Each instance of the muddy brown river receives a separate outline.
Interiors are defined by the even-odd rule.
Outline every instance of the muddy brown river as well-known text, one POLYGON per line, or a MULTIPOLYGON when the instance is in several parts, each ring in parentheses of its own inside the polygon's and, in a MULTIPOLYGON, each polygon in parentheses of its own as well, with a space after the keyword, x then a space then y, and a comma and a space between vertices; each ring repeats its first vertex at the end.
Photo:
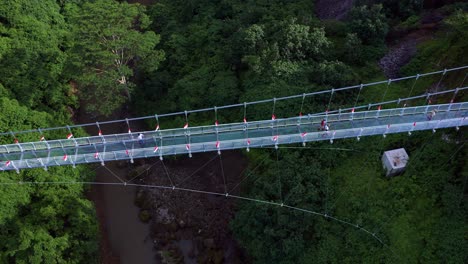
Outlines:
MULTIPOLYGON (((155 263, 152 241, 149 236, 149 225, 141 222, 138 217, 139 209, 133 204, 136 188, 117 185, 98 185, 96 188, 100 201, 102 205, 100 210, 103 210, 104 217, 103 221, 106 229, 111 251, 120 258, 120 264, 132 264, 136 263, 143 264, 155 263)), ((96 172, 98 182, 120 182, 120 180, 105 168, 101 167, 96 172)), ((120 169, 110 163, 105 166, 123 180, 127 172, 126 168, 120 169)))

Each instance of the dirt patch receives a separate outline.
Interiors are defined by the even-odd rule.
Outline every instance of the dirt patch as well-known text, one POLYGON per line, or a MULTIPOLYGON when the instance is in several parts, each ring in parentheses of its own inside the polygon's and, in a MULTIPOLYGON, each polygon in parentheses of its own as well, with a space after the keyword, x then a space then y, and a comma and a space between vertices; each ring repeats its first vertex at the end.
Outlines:
POLYGON ((355 0, 318 0, 315 4, 315 8, 317 17, 322 20, 328 19, 332 19, 341 20, 345 18, 353 6, 355 0))
POLYGON ((389 46, 389 50, 385 56, 379 60, 379 65, 380 67, 388 78, 395 78, 400 77, 400 69, 410 61, 417 53, 417 45, 432 38, 444 16, 439 10, 431 10, 421 17, 420 24, 416 29, 410 30, 402 30, 390 32, 387 38, 387 42, 389 46))
POLYGON ((421 38, 413 38, 412 36, 408 35, 402 39, 396 44, 391 46, 389 52, 379 61, 379 65, 385 75, 389 78, 398 78, 400 75, 400 71, 401 67, 405 66, 416 54, 417 50, 417 44, 428 38, 428 35, 422 34, 422 31, 420 35, 416 33, 412 34, 421 38))
MULTIPOLYGON (((138 195, 144 210, 149 210, 151 214, 151 235, 162 260, 176 262, 182 261, 186 263, 245 263, 247 258, 235 241, 229 228, 229 223, 233 218, 235 211, 236 201, 225 197, 201 193, 155 189, 156 188, 142 188, 138 195)), ((239 181, 243 170, 247 165, 247 159, 238 151, 224 151, 222 155, 224 179, 220 160, 216 153, 195 154, 193 158, 183 157, 176 160, 164 159, 171 180, 167 175, 161 162, 156 159, 153 160, 156 164, 146 176, 136 180, 145 184, 171 186, 171 181, 178 187, 203 191, 225 193, 225 187, 229 192, 239 181)), ((237 188, 235 193, 239 192, 241 188, 237 188)))

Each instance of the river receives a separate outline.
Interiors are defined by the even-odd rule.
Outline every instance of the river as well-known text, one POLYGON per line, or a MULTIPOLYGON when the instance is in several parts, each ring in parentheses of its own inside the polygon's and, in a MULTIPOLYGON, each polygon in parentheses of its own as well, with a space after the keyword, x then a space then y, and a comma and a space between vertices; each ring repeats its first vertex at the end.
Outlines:
MULTIPOLYGON (((139 209, 133 203, 136 191, 136 187, 131 187, 116 185, 98 185, 94 187, 95 196, 95 200, 98 204, 97 208, 100 220, 101 230, 101 236, 108 236, 100 240, 106 240, 110 248, 111 254, 119 256, 120 262, 116 260, 111 261, 108 258, 107 263, 119 263, 124 264, 137 263, 142 264, 155 263, 152 241, 149 237, 150 232, 149 225, 141 222, 138 217, 139 209)), ((96 170, 96 182, 120 182, 120 180, 109 171, 111 171, 123 180, 127 172, 127 168, 118 168, 116 162, 106 164, 107 169, 103 167, 96 170)), ((101 256, 103 253, 102 244, 101 246, 101 256)), ((105 253, 110 255, 110 252, 105 253)))

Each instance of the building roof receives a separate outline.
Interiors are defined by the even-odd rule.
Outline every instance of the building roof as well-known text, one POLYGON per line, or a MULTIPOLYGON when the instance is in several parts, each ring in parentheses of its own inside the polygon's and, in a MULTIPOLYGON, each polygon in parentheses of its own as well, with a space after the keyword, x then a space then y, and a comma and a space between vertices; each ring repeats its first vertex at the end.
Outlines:
POLYGON ((392 166, 392 169, 396 169, 405 167, 408 161, 409 157, 404 148, 399 148, 401 149, 397 149, 386 151, 383 156, 388 162, 385 163, 388 164, 392 166))

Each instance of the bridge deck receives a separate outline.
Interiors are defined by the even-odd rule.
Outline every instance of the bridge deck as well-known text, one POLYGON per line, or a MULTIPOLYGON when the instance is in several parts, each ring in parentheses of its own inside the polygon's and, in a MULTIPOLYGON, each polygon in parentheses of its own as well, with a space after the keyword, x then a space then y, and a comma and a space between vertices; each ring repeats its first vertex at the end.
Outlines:
POLYGON ((30 168, 69 165, 117 160, 141 158, 222 150, 260 147, 295 143, 386 134, 451 127, 455 127, 467 125, 468 103, 447 104, 347 113, 342 113, 318 116, 312 115, 273 120, 269 120, 208 126, 162 130, 88 137, 13 144, 0 146, 0 170, 16 170, 30 168), (330 127, 330 131, 319 131, 320 123, 325 118, 330 127), (428 118, 428 113, 434 109, 438 112, 430 121, 428 118), (144 142, 139 142, 136 136, 140 133, 144 134, 144 142))

